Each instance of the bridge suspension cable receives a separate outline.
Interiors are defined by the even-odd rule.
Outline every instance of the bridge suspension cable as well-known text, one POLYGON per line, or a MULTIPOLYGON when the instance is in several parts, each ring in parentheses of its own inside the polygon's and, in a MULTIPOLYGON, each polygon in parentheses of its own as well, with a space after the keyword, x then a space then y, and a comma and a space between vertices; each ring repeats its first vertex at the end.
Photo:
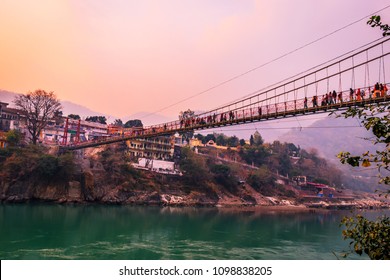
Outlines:
POLYGON ((182 103, 209 92, 224 85, 240 78, 246 75, 264 67, 284 58, 307 47, 316 43, 341 31, 361 21, 365 20, 371 16, 377 14, 382 11, 388 9, 390 5, 384 7, 363 17, 335 30, 320 37, 303 45, 292 50, 279 56, 264 63, 248 70, 240 74, 234 76, 228 79, 214 85, 204 90, 194 94, 176 102, 162 108, 151 113, 146 114, 140 117, 145 118, 166 110, 175 106, 182 103))
POLYGON ((390 54, 390 50, 383 48, 390 41, 390 37, 361 50, 325 65, 314 67, 314 70, 277 86, 257 93, 257 94, 191 117, 166 123, 146 127, 140 131, 134 131, 127 135, 118 136, 91 143, 82 143, 69 147, 62 148, 71 150, 113 143, 138 138, 148 138, 180 132, 209 129, 217 127, 242 124, 250 122, 289 117, 311 113, 331 111, 356 106, 363 106, 367 104, 382 102, 388 102, 390 98, 387 94, 387 87, 385 79, 385 57, 390 54), (357 85, 355 80, 358 76, 360 82, 364 80, 363 75, 369 72, 369 66, 378 63, 379 71, 377 78, 378 83, 374 85, 374 90, 370 91, 370 85, 362 87, 361 82, 357 85), (341 87, 341 79, 351 79, 351 89, 339 89, 338 95, 335 90, 330 91, 337 86, 330 82, 337 76, 341 87), (323 95, 320 104, 317 90, 322 90, 323 95), (307 97, 312 98, 312 106, 307 106, 307 97), (382 76, 384 85, 378 84, 382 76), (363 94, 367 89, 369 97, 363 94), (315 89, 310 91, 311 87, 315 89))

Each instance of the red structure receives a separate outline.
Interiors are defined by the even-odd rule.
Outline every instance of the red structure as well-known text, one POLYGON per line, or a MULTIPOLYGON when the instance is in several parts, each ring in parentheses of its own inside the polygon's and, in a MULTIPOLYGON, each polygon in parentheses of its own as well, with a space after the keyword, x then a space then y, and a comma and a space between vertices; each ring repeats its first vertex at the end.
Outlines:
POLYGON ((66 122, 64 128, 64 132, 62 140, 62 145, 67 145, 68 129, 68 118, 66 118, 66 122))

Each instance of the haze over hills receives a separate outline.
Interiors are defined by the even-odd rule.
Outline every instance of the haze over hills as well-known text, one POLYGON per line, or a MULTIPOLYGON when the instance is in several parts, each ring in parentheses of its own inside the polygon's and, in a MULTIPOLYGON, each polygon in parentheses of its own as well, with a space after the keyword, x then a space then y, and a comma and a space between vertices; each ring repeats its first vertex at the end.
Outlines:
POLYGON ((301 130, 293 129, 278 138, 283 142, 290 142, 295 144, 306 150, 310 150, 315 149, 321 157, 325 158, 351 177, 354 181, 350 183, 350 187, 373 191, 384 187, 378 184, 378 171, 375 167, 369 168, 357 168, 341 164, 336 155, 343 151, 347 151, 354 155, 360 155, 365 152, 369 151, 373 152, 381 148, 380 145, 374 145, 370 140, 373 136, 371 132, 367 131, 361 124, 359 119, 353 118, 346 119, 343 117, 337 118, 334 116, 329 116, 325 118, 317 121, 310 126, 301 130))
POLYGON ((348 151, 354 154, 362 153, 376 148, 368 139, 373 136, 373 135, 362 126, 359 119, 353 118, 346 119, 343 117, 337 118, 332 115, 316 121, 309 126, 300 130, 298 129, 293 129, 278 138, 283 142, 291 142, 307 150, 315 148, 321 156, 331 159, 335 158, 338 162, 336 156, 340 151, 348 151))

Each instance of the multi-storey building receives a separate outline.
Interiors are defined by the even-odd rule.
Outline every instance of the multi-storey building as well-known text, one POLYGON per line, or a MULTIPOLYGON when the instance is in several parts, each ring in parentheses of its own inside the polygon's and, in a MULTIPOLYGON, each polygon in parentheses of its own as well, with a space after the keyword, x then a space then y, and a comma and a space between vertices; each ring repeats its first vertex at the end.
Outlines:
POLYGON ((129 155, 135 158, 148 158, 157 159, 168 160, 172 159, 173 155, 174 144, 172 141, 172 137, 168 136, 160 136, 162 137, 148 138, 142 138, 134 139, 126 141, 127 146, 129 155))
POLYGON ((50 144, 54 144, 65 143, 70 144, 74 143, 78 141, 81 142, 88 141, 108 136, 107 125, 83 120, 75 120, 70 118, 62 117, 61 121, 50 121, 46 127, 42 131, 40 137, 43 143, 50 144), (66 141, 64 141, 64 137, 66 137, 66 141))
POLYGON ((0 131, 8 131, 12 129, 18 129, 20 125, 20 123, 24 118, 21 111, 17 109, 8 107, 9 103, 0 102, 0 131))
POLYGON ((139 138, 126 141, 127 146, 129 155, 135 158, 147 158, 151 159, 172 160, 174 159, 174 155, 175 147, 182 144, 181 136, 176 135, 170 136, 163 136, 151 138, 139 138))

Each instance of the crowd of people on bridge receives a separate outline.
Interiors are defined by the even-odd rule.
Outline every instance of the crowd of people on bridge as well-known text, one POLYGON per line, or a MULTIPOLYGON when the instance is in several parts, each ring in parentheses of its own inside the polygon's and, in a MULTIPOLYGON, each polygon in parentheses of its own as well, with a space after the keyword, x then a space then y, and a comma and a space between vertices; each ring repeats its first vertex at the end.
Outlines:
MULTIPOLYGON (((245 121, 254 117, 259 117, 263 115, 263 106, 267 114, 271 113, 269 108, 273 107, 274 113, 285 111, 287 110, 287 102, 283 102, 277 104, 261 106, 249 108, 238 110, 231 110, 219 113, 211 113, 207 115, 201 115, 179 120, 179 127, 176 122, 163 125, 163 131, 175 129, 192 128, 196 126, 205 126, 220 123, 229 123, 245 121)), ((337 93, 336 90, 331 91, 321 97, 320 104, 317 95, 312 96, 311 101, 313 107, 326 106, 348 102, 361 101, 367 98, 365 89, 363 88, 354 89, 350 88, 348 97, 348 92, 345 92, 345 97, 342 92, 337 93)), ((372 90, 369 88, 366 89, 369 94, 368 98, 377 98, 387 96, 388 89, 386 84, 376 83, 372 90)), ((308 110, 308 99, 306 96, 303 101, 303 108, 308 110)), ((155 133, 156 131, 156 127, 150 132, 155 133)), ((294 109, 300 109, 295 104, 294 109)), ((296 100, 291 102, 297 104, 296 100)))
MULTIPOLYGON (((121 137, 141 137, 146 135, 149 136, 182 129, 191 129, 205 127, 222 124, 240 122, 256 119, 263 117, 263 112, 265 112, 264 118, 268 118, 272 114, 278 115, 276 114, 283 112, 298 110, 302 109, 302 100, 294 100, 290 101, 261 106, 263 105, 256 103, 243 109, 235 110, 228 110, 218 113, 217 111, 181 119, 180 120, 164 124, 131 131, 120 136, 121 137)), ((387 96, 388 92, 387 84, 377 82, 371 91, 370 87, 366 88, 367 94, 364 88, 359 88, 355 90, 350 88, 349 92, 345 92, 345 96, 343 96, 343 91, 338 93, 334 90, 326 94, 322 95, 320 104, 317 95, 311 96, 312 108, 318 108, 330 106, 337 104, 342 104, 346 102, 359 102, 367 99, 378 98, 387 96)), ((308 98, 304 96, 303 103, 303 109, 308 109, 308 98)))
MULTIPOLYGON (((333 91, 323 95, 322 94, 320 106, 326 106, 336 104, 340 104, 344 102, 343 97, 343 92, 337 93, 334 89, 333 91)), ((387 85, 377 82, 372 90, 369 88, 367 89, 368 93, 368 99, 384 97, 387 95, 388 91, 387 85)), ((362 88, 354 89, 350 88, 349 93, 349 100, 346 101, 352 102, 357 101, 359 102, 365 100, 367 97, 366 91, 362 88)), ((319 106, 318 100, 318 96, 312 96, 312 104, 313 108, 319 106)), ((307 97, 305 97, 304 102, 304 109, 308 109, 307 101, 308 103, 307 97)))

